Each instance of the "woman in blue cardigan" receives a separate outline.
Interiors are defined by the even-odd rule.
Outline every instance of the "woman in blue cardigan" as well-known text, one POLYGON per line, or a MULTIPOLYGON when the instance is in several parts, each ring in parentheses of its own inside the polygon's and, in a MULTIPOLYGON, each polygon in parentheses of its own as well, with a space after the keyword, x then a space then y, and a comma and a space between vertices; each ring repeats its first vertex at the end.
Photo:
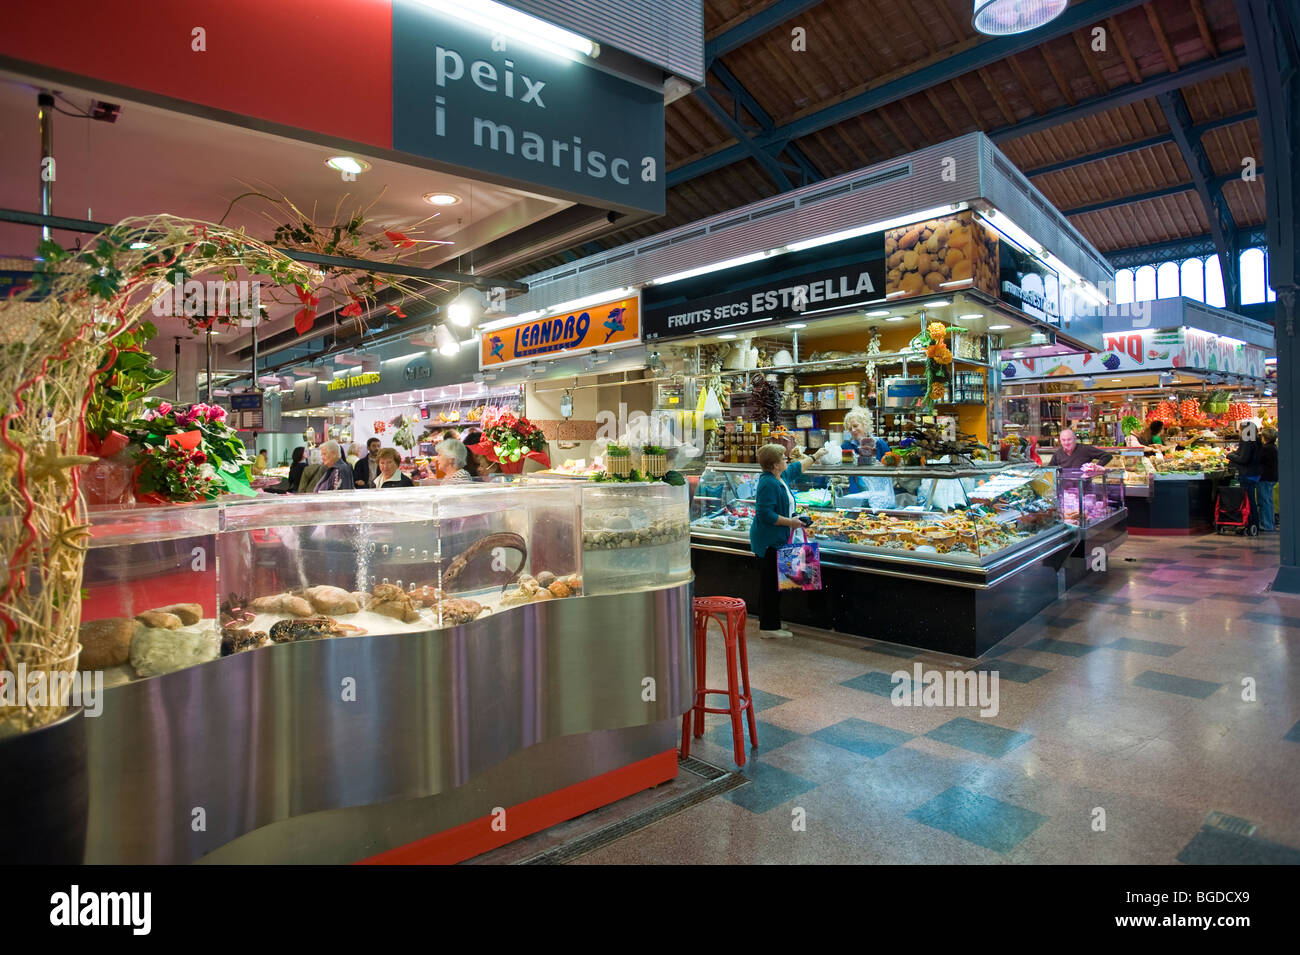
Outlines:
POLYGON ((762 472, 756 489, 754 514, 749 533, 752 551, 759 558, 760 578, 760 637, 790 638, 794 634, 781 628, 777 566, 777 551, 788 543, 792 529, 806 527, 810 520, 795 517, 795 498, 786 481, 798 481, 803 472, 798 462, 787 464, 787 452, 784 446, 770 443, 759 449, 757 459, 762 472))

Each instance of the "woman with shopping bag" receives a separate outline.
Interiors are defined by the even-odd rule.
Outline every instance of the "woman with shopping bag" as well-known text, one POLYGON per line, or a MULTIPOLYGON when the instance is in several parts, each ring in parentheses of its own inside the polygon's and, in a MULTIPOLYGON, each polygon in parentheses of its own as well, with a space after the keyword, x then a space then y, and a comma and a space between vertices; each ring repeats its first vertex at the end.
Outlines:
POLYGON ((798 481, 803 474, 799 462, 787 464, 788 452, 782 444, 769 444, 760 448, 757 457, 761 472, 755 495, 755 508, 750 530, 751 548, 756 557, 760 576, 760 636, 766 638, 790 638, 794 634, 781 628, 778 573, 778 552, 790 544, 793 529, 807 527, 811 520, 795 517, 795 497, 787 482, 798 481))

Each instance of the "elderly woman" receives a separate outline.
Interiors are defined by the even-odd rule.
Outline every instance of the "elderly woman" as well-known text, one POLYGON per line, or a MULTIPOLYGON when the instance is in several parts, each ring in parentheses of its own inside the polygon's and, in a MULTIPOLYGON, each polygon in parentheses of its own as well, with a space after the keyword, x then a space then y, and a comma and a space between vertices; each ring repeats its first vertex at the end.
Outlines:
POLYGON ((788 453, 782 444, 769 444, 760 448, 757 457, 761 473, 755 495, 754 515, 749 532, 752 552, 759 558, 760 636, 767 638, 791 638, 793 633, 781 627, 777 566, 777 551, 789 541, 794 529, 808 526, 804 520, 795 517, 795 496, 786 482, 799 480, 802 470, 800 463, 787 464, 788 453))
POLYGON ((320 446, 323 469, 313 488, 315 492, 352 489, 354 485, 354 477, 351 467, 342 457, 342 452, 339 443, 333 439, 320 446))
POLYGON ((890 449, 888 443, 873 435, 873 422, 871 413, 864 408, 854 407, 847 412, 844 419, 844 427, 847 434, 842 443, 842 449, 855 451, 857 455, 857 463, 864 465, 879 462, 890 449))
POLYGON ((400 471, 400 458, 397 452, 391 448, 383 448, 378 452, 377 459, 379 474, 374 481, 374 488, 410 487, 414 486, 410 477, 400 471))
POLYGON ((472 481, 473 477, 466 469, 467 453, 466 446, 460 440, 452 439, 446 439, 437 445, 436 450, 438 471, 444 475, 442 483, 460 483, 472 481))

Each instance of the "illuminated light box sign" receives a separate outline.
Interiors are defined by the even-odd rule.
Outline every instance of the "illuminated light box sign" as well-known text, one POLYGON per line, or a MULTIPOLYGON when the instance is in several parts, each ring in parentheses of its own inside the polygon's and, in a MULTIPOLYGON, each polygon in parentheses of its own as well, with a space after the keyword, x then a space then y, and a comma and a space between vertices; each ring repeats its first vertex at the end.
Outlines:
POLYGON ((640 297, 633 296, 585 307, 568 313, 553 315, 483 332, 480 343, 480 367, 485 369, 556 356, 569 352, 616 347, 640 342, 640 297))
POLYGON ((377 372, 365 372, 355 375, 350 375, 332 379, 327 386, 327 391, 332 392, 361 387, 379 383, 382 379, 382 375, 377 372))
POLYGON ((548 54, 406 0, 393 4, 393 145, 395 149, 591 199, 599 203, 662 214, 665 210, 665 111, 663 93, 576 61, 548 54))
POLYGON ((1076 376, 1152 372, 1184 369, 1261 378, 1265 376, 1265 350, 1256 346, 1235 342, 1197 329, 1176 328, 1165 330, 1144 330, 1105 334, 1103 352, 1002 361, 1001 368, 1002 379, 1014 381, 1076 376))

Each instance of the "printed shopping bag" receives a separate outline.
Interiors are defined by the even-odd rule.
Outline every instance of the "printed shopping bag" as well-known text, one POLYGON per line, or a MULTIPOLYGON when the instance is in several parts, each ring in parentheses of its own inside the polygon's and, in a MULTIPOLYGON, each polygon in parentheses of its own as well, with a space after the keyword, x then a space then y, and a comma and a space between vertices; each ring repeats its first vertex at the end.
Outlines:
POLYGON ((808 541, 807 530, 803 530, 804 538, 802 543, 794 543, 794 529, 792 528, 788 545, 779 549, 777 555, 777 565, 778 585, 780 590, 795 590, 814 591, 822 589, 820 562, 819 545, 808 541))

